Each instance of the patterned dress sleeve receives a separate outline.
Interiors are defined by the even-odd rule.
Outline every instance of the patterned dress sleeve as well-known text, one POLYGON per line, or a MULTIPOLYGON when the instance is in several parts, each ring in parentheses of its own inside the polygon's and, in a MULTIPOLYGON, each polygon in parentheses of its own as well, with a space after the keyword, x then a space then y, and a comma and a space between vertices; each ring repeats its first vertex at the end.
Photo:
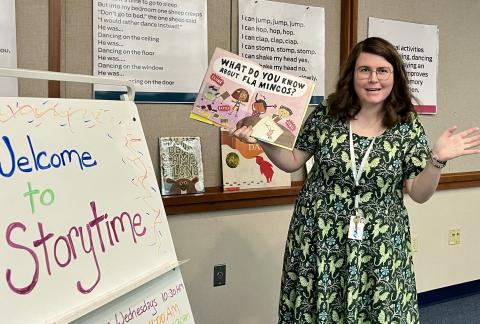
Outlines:
POLYGON ((307 151, 313 154, 318 148, 317 129, 318 131, 320 120, 325 116, 326 108, 322 103, 313 110, 307 118, 302 127, 300 131, 296 141, 295 148, 303 151, 307 151))
POLYGON ((410 125, 411 126, 409 139, 406 151, 404 163, 403 174, 404 179, 410 179, 414 178, 425 168, 427 161, 429 157, 429 148, 428 141, 423 125, 416 115, 410 125))

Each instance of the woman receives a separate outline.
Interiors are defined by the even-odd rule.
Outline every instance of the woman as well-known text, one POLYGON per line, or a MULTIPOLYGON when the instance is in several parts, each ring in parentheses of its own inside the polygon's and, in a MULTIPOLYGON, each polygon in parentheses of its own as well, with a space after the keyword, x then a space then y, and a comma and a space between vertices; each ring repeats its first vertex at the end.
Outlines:
MULTIPOLYGON (((259 141, 267 155, 280 169, 291 172, 298 170, 311 156, 315 155, 315 164, 308 176, 296 202, 286 244, 279 310, 279 323, 418 323, 417 296, 412 262, 408 216, 403 201, 403 185, 414 201, 422 203, 428 200, 434 192, 446 161, 467 154, 479 153, 480 136, 475 134, 480 128, 474 128, 455 134, 456 127, 448 128, 440 137, 430 152, 424 130, 414 111, 406 73, 401 57, 390 43, 380 38, 366 38, 355 46, 341 72, 335 93, 329 96, 328 103, 318 106, 306 120, 293 151, 288 151, 259 141)), ((251 128, 241 127, 231 133, 247 143, 257 142, 250 137, 251 128)))

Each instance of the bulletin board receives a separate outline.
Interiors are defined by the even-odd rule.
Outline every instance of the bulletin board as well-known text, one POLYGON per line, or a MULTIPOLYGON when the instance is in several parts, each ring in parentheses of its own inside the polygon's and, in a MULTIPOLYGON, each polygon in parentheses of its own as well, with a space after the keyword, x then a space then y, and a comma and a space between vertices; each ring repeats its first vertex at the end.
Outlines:
MULTIPOLYGON (((204 161, 204 175, 206 187, 216 187, 222 185, 220 141, 219 129, 205 124, 190 120, 188 116, 192 108, 190 104, 139 104, 138 107, 151 156, 157 176, 159 170, 158 137, 165 136, 200 136, 204 161)), ((87 74, 92 73, 92 26, 83 22, 92 20, 92 9, 90 3, 66 0, 64 10, 65 16, 65 32, 62 38, 65 45, 65 52, 62 69, 69 72, 87 74)), ((236 39, 238 20, 237 22, 238 1, 209 0, 207 9, 208 23, 208 40, 209 58, 216 46, 233 52, 237 51, 236 39)), ((335 82, 339 69, 340 2, 334 1, 318 0, 310 1, 306 0, 300 1, 291 1, 291 3, 325 7, 326 26, 326 92, 332 92, 335 82)), ((83 85, 66 85, 62 90, 62 97, 90 98, 92 94, 91 88, 83 85)), ((293 175, 292 181, 303 179, 303 170, 293 175)))
MULTIPOLYGON (((471 35, 471 30, 478 30, 479 23, 474 14, 480 4, 465 0, 453 3, 447 0, 420 2, 409 0, 404 2, 367 0, 363 1, 293 0, 281 2, 310 6, 319 6, 325 8, 325 91, 327 95, 333 91, 340 67, 340 56, 344 57, 349 48, 341 41, 341 37, 354 31, 355 35, 349 34, 349 41, 362 40, 367 34, 368 16, 439 25, 440 39, 438 94, 439 113, 434 116, 422 116, 422 121, 426 127, 431 143, 451 121, 461 128, 472 126, 472 121, 478 120, 479 109, 471 109, 476 106, 475 93, 472 89, 479 68, 479 64, 464 64, 464 62, 475 62, 480 45, 464 35, 471 35), (352 12, 348 27, 344 15, 344 6, 352 12)), ((142 121, 147 143, 157 178, 159 174, 158 136, 201 136, 203 156, 209 158, 204 164, 205 186, 214 188, 222 186, 219 129, 189 119, 190 104, 138 104, 139 115, 142 121)), ((49 0, 61 3, 61 71, 73 73, 92 74, 92 27, 90 23, 92 16, 92 2, 68 0, 49 0)), ((46 2, 31 3, 24 0, 16 0, 17 19, 18 67, 48 70, 48 38, 49 8, 46 2)), ((237 52, 238 0, 208 0, 208 48, 210 57, 216 46, 233 52, 237 52)), ((474 175, 474 182, 478 184, 478 161, 471 156, 457 160, 451 161, 444 170, 445 174, 469 173, 474 175)), ((46 96, 48 89, 46 81, 20 80, 18 93, 22 96, 46 96)), ((60 96, 66 98, 92 98, 92 86, 70 83, 61 85, 60 96)), ((293 182, 303 180, 304 171, 297 171, 292 178, 293 182)), ((462 178, 468 181, 473 178, 469 175, 462 178)), ((205 203, 211 198, 205 197, 205 203)))

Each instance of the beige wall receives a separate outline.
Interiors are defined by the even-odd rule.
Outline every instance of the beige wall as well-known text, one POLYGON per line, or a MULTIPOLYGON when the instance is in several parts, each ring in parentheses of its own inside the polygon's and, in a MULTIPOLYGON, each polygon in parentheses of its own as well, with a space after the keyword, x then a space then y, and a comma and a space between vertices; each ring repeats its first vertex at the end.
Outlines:
POLYGON ((418 237, 418 252, 413 252, 417 282, 418 291, 422 292, 461 283, 480 279, 480 255, 477 250, 480 245, 479 225, 480 213, 479 204, 480 188, 445 190, 439 191, 426 203, 422 205, 417 204, 407 197, 406 202, 411 221, 412 237, 418 237), (461 229, 461 243, 457 245, 448 245, 448 233, 449 229, 461 229))
POLYGON ((276 319, 283 249, 293 205, 284 206, 233 210, 222 212, 202 213, 169 217, 169 223, 179 260, 191 259, 181 268, 193 313, 197 323, 234 323, 238 324, 259 323, 274 323, 276 319), (227 274, 225 286, 213 287, 213 265, 226 263, 227 274))
MULTIPOLYGON (((221 324, 226 323, 252 324, 275 323, 276 319, 283 251, 289 223, 293 209, 293 205, 245 209, 218 212, 178 215, 169 217, 169 223, 179 259, 191 259, 181 267, 193 313, 197 323, 221 324), (227 278, 225 286, 213 287, 213 265, 225 262, 227 266, 227 278)), ((480 245, 479 225, 480 209, 476 206, 480 195, 480 188, 472 189, 446 190, 437 192, 430 201, 421 205, 414 203, 406 196, 406 204, 409 211, 413 235, 418 237, 418 252, 413 252, 418 291, 422 292, 451 285, 480 279, 480 255, 477 250, 480 245), (448 230, 452 228, 461 228, 461 245, 448 246, 448 230)))
MULTIPOLYGON (((17 39, 17 67, 23 69, 48 70, 48 0, 41 0, 37 1, 29 0, 15 0, 17 39)), ((43 80, 19 79, 18 86, 19 96, 40 97, 48 97, 48 81, 43 80)))

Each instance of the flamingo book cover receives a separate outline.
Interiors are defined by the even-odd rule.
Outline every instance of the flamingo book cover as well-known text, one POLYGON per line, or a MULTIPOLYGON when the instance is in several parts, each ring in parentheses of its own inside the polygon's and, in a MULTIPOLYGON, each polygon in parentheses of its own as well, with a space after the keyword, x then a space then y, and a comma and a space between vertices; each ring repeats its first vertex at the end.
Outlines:
POLYGON ((258 64, 222 49, 216 47, 192 110, 190 114, 190 118, 227 129, 235 129, 244 125, 253 126, 253 136, 262 141, 288 149, 292 151, 314 89, 314 82, 285 73, 273 70, 265 69, 258 64))
POLYGON ((255 189, 288 186, 291 186, 291 175, 277 168, 268 158, 263 151, 260 145, 243 143, 236 138, 229 135, 229 131, 221 130, 221 137, 222 168, 223 180, 223 190, 230 191, 248 189, 255 189))

